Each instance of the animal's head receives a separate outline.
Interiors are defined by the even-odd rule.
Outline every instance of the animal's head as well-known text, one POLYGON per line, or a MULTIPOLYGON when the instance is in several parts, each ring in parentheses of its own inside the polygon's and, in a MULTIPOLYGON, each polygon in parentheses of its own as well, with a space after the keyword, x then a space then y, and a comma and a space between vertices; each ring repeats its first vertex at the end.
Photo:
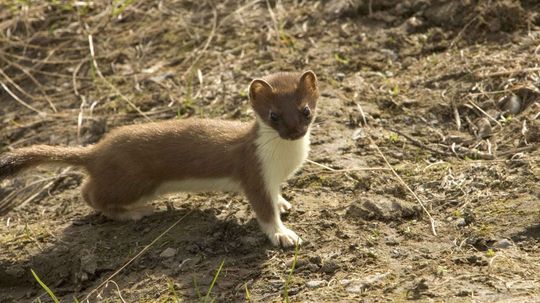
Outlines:
POLYGON ((317 78, 314 72, 310 71, 302 73, 280 73, 271 75, 261 79, 256 79, 251 82, 249 89, 249 95, 252 107, 260 120, 265 125, 275 130, 282 139, 291 140, 296 140, 302 138, 308 131, 310 125, 314 120, 317 103, 319 96, 317 78))

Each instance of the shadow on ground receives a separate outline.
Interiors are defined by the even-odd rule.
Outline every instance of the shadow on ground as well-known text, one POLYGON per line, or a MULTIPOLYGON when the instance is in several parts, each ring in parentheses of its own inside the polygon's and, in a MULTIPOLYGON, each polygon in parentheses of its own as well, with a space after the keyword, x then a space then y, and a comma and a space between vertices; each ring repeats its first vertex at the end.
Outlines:
MULTIPOLYGON (((182 216, 186 216, 183 220, 122 271, 122 273, 112 279, 122 288, 148 279, 174 279, 175 292, 185 298, 194 297, 197 290, 204 294, 223 258, 225 258, 228 270, 226 279, 220 280, 214 288, 221 293, 233 293, 237 281, 244 281, 259 274, 259 263, 266 259, 265 246, 269 245, 262 233, 258 232, 257 224, 254 219, 243 226, 232 218, 218 219, 213 211, 185 208, 160 212, 136 222, 117 222, 106 219, 99 215, 90 215, 74 220, 52 244, 14 262, 10 260, 0 260, 0 293, 11 293, 10 297, 0 298, 0 301, 21 299, 21 296, 32 297, 41 292, 38 285, 32 276, 30 269, 34 270, 55 293, 58 297, 75 292, 80 299, 93 290, 97 283, 106 279, 182 216)), ((171 291, 165 280, 163 287, 163 291, 171 291)))

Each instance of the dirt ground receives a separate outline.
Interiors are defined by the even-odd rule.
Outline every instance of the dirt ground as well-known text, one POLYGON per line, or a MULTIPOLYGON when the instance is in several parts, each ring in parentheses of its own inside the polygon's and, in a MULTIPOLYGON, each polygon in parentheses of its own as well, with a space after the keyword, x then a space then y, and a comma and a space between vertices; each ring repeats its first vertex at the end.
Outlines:
POLYGON ((198 116, 249 121, 253 119, 246 94, 249 80, 272 72, 313 69, 319 77, 322 95, 312 138, 311 160, 283 188, 294 209, 283 220, 307 242, 297 252, 273 247, 259 229, 245 198, 236 194, 177 194, 154 201, 158 212, 138 222, 114 222, 100 216, 83 202, 79 188, 85 174, 75 167, 42 167, 0 182, 0 302, 53 302, 31 274, 31 268, 63 303, 88 298, 90 302, 202 302, 216 277, 208 302, 403 302, 540 302, 540 51, 540 4, 536 1, 343 0, 339 1, 138 1, 27 1, 5 0, 0 5, 0 152, 34 144, 84 145, 96 142, 109 130, 120 125, 198 116), (426 210, 388 168, 378 149, 425 206, 426 210))

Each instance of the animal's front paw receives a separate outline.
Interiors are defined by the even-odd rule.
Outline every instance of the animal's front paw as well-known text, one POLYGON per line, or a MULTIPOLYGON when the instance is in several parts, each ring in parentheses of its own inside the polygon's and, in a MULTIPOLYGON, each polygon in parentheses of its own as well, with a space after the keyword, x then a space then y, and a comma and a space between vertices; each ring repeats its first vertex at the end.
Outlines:
POLYGON ((285 199, 281 196, 279 196, 278 202, 278 206, 280 213, 287 213, 292 207, 292 205, 285 199))
POLYGON ((274 232, 268 235, 270 240, 274 246, 289 247, 294 246, 298 244, 299 245, 303 242, 301 238, 293 231, 289 229, 284 226, 282 226, 274 231, 274 232))

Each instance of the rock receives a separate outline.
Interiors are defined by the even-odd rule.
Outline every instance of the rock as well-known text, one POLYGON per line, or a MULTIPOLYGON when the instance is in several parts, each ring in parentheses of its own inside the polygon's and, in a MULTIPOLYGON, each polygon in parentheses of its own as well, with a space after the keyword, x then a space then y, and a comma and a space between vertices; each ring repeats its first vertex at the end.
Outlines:
POLYGON ((300 290, 300 288, 298 287, 293 287, 288 290, 288 295, 291 296, 298 294, 298 293, 300 290))
POLYGON ((513 244, 510 240, 506 239, 502 239, 498 241, 493 245, 494 248, 501 249, 505 249, 510 247, 514 245, 513 244))
POLYGON ((342 280, 341 283, 344 286, 346 286, 346 291, 350 293, 360 293, 364 291, 370 287, 376 284, 389 275, 389 272, 385 273, 372 275, 367 277, 362 280, 342 280))
POLYGON ((443 1, 441 4, 429 6, 423 13, 424 17, 430 22, 439 25, 448 25, 453 16, 456 16, 461 5, 457 2, 448 1, 450 2, 443 1))
POLYGON ((418 29, 423 26, 423 24, 422 20, 414 16, 406 20, 405 24, 405 28, 407 32, 412 33, 416 31, 418 29))
POLYGON ((326 285, 327 282, 323 280, 314 280, 306 282, 306 287, 313 289, 321 287, 326 285))
POLYGON ((476 135, 477 139, 484 139, 490 137, 492 134, 492 129, 490 121, 486 118, 480 118, 476 123, 477 131, 475 135, 476 135))
POLYGON ((449 135, 445 138, 444 142, 450 145, 454 143, 456 144, 460 144, 466 141, 468 139, 462 135, 449 135))
POLYGON ((328 274, 331 274, 337 271, 340 267, 335 261, 331 260, 326 260, 328 261, 325 261, 321 268, 321 271, 328 274))
POLYGON ((467 262, 471 265, 478 266, 487 266, 489 262, 487 260, 484 256, 481 256, 473 255, 466 258, 467 262))
POLYGON ((247 236, 242 238, 241 239, 241 243, 245 246, 252 247, 259 246, 262 242, 265 239, 261 237, 247 236))
POLYGON ((353 16, 357 14, 359 8, 362 4, 363 0, 337 0, 335 1, 330 1, 325 5, 324 9, 324 13, 330 18, 342 17, 347 16, 353 16))
POLYGON ((365 278, 365 282, 369 284, 373 284, 377 283, 390 274, 387 272, 385 273, 372 275, 365 278))
POLYGON ((499 103, 499 107, 504 111, 513 115, 517 114, 521 111, 522 101, 520 97, 514 94, 511 95, 504 99, 499 103))
POLYGON ((362 292, 369 287, 369 285, 361 281, 351 281, 347 287, 346 286, 346 291, 350 293, 360 293, 362 292))
POLYGON ((392 236, 388 236, 383 240, 385 240, 385 244, 389 246, 394 246, 399 245, 399 241, 394 237, 392 236))
POLYGON ((426 279, 422 278, 414 283, 412 288, 407 292, 407 298, 410 299, 416 300, 420 298, 422 294, 426 292, 429 288, 426 279))
POLYGON ((162 251, 160 255, 161 258, 170 258, 175 256, 177 251, 175 250, 177 249, 171 248, 169 247, 162 251))
POLYGON ((341 285, 345 287, 345 286, 349 285, 352 281, 353 280, 346 279, 342 279, 340 282, 341 285))
MULTIPOLYGON (((23 268, 19 266, 11 266, 7 268, 6 268, 4 272, 6 277, 14 277, 19 278, 24 276, 25 272, 24 268, 23 268)), ((0 281, 3 281, 3 277, 0 277, 0 281)))
POLYGON ((303 267, 303 270, 311 272, 318 272, 320 268, 319 267, 318 265, 311 263, 308 264, 303 267))
MULTIPOLYGON (((306 265, 310 264, 308 260, 304 258, 297 258, 295 262, 295 269, 297 269, 304 268, 306 265)), ((287 268, 291 268, 293 264, 294 260, 294 258, 292 258, 292 259, 285 262, 286 269, 287 268)))
POLYGON ((410 218, 418 216, 420 213, 420 209, 417 205, 396 198, 379 195, 369 195, 371 196, 361 197, 359 202, 352 204, 347 211, 347 215, 353 217, 357 217, 368 220, 375 219, 386 221, 391 221, 402 218, 410 218))
POLYGON ((86 273, 92 275, 96 272, 97 266, 97 261, 94 254, 85 254, 80 258, 81 266, 81 270, 86 273))
POLYGON ((456 226, 461 227, 463 227, 467 225, 466 222, 467 221, 463 218, 458 218, 455 222, 456 226))
POLYGON ((310 262, 317 265, 322 265, 322 260, 320 256, 316 255, 314 256, 310 256, 309 259, 310 262))

